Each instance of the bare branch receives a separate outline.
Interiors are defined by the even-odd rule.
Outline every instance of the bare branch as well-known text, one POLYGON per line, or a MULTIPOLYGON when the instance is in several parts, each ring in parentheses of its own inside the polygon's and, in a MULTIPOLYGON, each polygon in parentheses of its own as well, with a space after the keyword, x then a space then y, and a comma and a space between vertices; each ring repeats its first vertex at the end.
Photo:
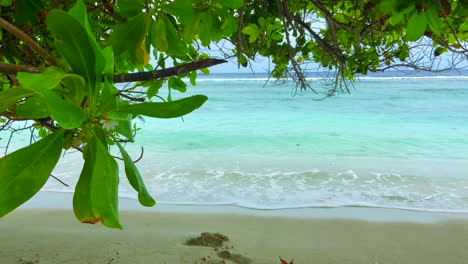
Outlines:
POLYGON ((154 80, 166 78, 171 76, 175 76, 204 68, 208 68, 209 67, 227 62, 227 60, 207 58, 209 59, 204 59, 177 66, 172 67, 164 69, 146 72, 133 73, 125 74, 116 74, 113 79, 114 83, 120 83, 141 81, 150 80, 154 80))
MULTIPOLYGON (((132 73, 122 74, 116 74, 113 79, 114 83, 120 83, 155 80, 166 78, 171 76, 175 76, 204 68, 206 68, 227 62, 226 60, 220 59, 207 58, 198 61, 190 62, 186 64, 176 66, 164 69, 145 72, 132 73)), ((43 69, 38 67, 23 65, 10 64, 0 63, 0 73, 9 74, 15 74, 19 72, 41 73, 43 69)))
POLYGON ((34 50, 50 63, 54 65, 58 65, 58 62, 47 52, 35 41, 27 34, 6 20, 1 17, 0 18, 0 27, 4 29, 10 33, 11 34, 22 40, 26 43, 34 50))
POLYGON ((328 43, 323 39, 308 25, 303 21, 300 17, 292 16, 292 19, 304 28, 317 42, 324 50, 330 57, 330 59, 336 59, 342 63, 346 63, 346 59, 344 56, 341 52, 341 50, 337 50, 328 43))
POLYGON ((8 64, 0 62, 0 73, 11 74, 15 74, 19 72, 39 73, 43 72, 42 71, 42 69, 38 67, 24 65, 12 64, 8 64))
POLYGON ((282 22, 286 39, 288 46, 288 58, 290 62, 292 65, 294 72, 296 75, 298 81, 301 88, 301 90, 305 90, 310 87, 307 82, 303 73, 302 70, 293 56, 293 52, 288 27, 290 20, 290 14, 288 8, 288 3, 280 0, 276 0, 277 6, 282 18, 282 22))

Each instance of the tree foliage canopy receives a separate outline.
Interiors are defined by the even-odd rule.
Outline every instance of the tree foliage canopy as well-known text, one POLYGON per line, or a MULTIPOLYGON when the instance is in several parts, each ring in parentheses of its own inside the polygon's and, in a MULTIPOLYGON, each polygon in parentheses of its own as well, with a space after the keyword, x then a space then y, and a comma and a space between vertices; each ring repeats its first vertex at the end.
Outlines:
POLYGON ((140 115, 157 118, 176 118, 189 113, 202 106, 207 99, 205 95, 196 95, 173 101, 170 92, 166 99, 157 94, 164 84, 171 91, 186 92, 188 80, 192 85, 196 84, 197 70, 208 73, 207 68, 233 58, 243 67, 257 56, 270 57, 273 63, 272 76, 278 78, 290 77, 296 80, 299 87, 316 91, 317 87, 311 87, 306 78, 310 65, 318 65, 330 71, 334 77, 327 96, 346 88, 346 81, 353 79, 356 73, 364 74, 396 67, 406 67, 422 70, 439 70, 456 68, 467 60, 468 10, 466 1, 428 0, 409 1, 395 0, 382 1, 258 0, 106 0, 99 1, 85 0, 0 0, 0 29, 0 130, 13 130, 15 123, 29 121, 27 128, 37 131, 41 139, 29 146, 9 154, 0 159, 0 216, 7 214, 32 197, 46 182, 59 159, 61 151, 73 148, 81 151, 85 162, 75 189, 73 204, 75 215, 81 222, 92 223, 101 222, 108 227, 121 228, 118 216, 118 192, 119 174, 116 159, 123 160, 128 181, 137 192, 140 203, 145 206, 152 206, 156 203, 146 189, 140 173, 122 143, 133 142, 136 131, 132 121, 140 115), (221 59, 209 58, 205 50, 220 47, 221 43, 232 43, 221 48, 225 57, 221 59), (450 53, 450 61, 442 67, 435 62, 445 53, 450 53), (112 145, 120 151, 120 157, 115 157, 108 151, 112 145), (117 87, 116 83, 132 83, 122 88, 117 87))

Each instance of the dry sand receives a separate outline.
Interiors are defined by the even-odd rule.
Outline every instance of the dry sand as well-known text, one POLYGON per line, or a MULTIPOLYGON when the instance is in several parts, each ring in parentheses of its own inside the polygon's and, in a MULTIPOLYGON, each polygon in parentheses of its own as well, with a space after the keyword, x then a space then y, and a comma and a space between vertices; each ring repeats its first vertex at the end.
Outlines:
POLYGON ((417 223, 370 221, 335 219, 304 219, 280 217, 258 216, 243 214, 147 212, 121 212, 121 220, 125 230, 116 230, 97 225, 79 224, 70 210, 21 209, 0 219, 0 263, 125 263, 224 263, 257 263, 280 264, 279 257, 289 260, 294 259, 294 264, 335 263, 383 264, 406 263, 410 264, 421 263, 468 263, 468 221, 462 220, 431 223, 417 223), (214 236, 198 237, 204 232, 219 232, 214 236), (186 246, 186 240, 199 237, 190 243, 186 246), (205 243, 211 246, 198 246, 192 244, 205 243))

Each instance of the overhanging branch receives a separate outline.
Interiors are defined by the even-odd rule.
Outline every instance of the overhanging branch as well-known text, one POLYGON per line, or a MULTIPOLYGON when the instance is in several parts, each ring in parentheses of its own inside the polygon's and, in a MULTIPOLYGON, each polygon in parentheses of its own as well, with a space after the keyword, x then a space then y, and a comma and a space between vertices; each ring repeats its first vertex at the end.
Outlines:
POLYGON ((43 72, 42 71, 42 68, 32 66, 24 65, 12 64, 8 64, 0 62, 0 73, 9 74, 15 74, 19 72, 39 73, 43 72))
POLYGON ((27 34, 6 20, 1 17, 0 18, 0 27, 2 28, 11 34, 22 40, 29 45, 32 49, 38 53, 46 60, 50 63, 54 65, 58 65, 58 62, 34 40, 27 34))
POLYGON ((227 62, 226 60, 209 58, 196 61, 160 70, 156 70, 147 72, 143 72, 124 74, 116 74, 113 79, 114 83, 121 83, 143 81, 150 80, 154 80, 166 78, 171 76, 175 76, 204 68, 208 68, 209 67, 227 62))
MULTIPOLYGON (((121 83, 154 80, 166 78, 171 76, 175 76, 204 68, 206 68, 227 62, 226 60, 218 59, 208 58, 197 61, 190 62, 186 64, 176 66, 164 69, 145 72, 132 73, 122 74, 116 74, 113 79, 114 83, 121 83)), ((19 72, 39 73, 43 71, 43 69, 38 67, 24 65, 10 64, 0 63, 0 73, 7 74, 15 74, 19 72)))

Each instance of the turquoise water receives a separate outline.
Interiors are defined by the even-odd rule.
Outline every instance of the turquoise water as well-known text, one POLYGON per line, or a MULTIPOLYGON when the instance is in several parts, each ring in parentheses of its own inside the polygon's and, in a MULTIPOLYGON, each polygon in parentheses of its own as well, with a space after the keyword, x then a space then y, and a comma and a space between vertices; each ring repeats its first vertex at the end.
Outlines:
MULTIPOLYGON (((129 148, 135 159, 139 154, 139 145, 144 147, 144 159, 137 164, 151 192, 160 203, 191 204, 230 204, 259 209, 306 207, 361 206, 401 208, 414 210, 468 212, 468 80, 465 76, 439 78, 368 78, 355 82, 350 94, 343 94, 317 101, 319 97, 310 93, 291 95, 294 88, 292 83, 277 85, 270 83, 266 85, 264 79, 203 79, 186 94, 173 94, 173 97, 182 97, 192 94, 205 94, 210 98, 203 107, 181 119, 162 120, 148 119, 137 123, 142 129, 137 137, 137 142, 129 148)), ((54 173, 73 186, 79 174, 80 158, 75 153, 66 156, 54 173)), ((126 181, 122 180, 120 195, 128 197, 137 197, 126 181)), ((43 190, 62 191, 73 191, 50 180, 43 190)), ((318 79, 314 85, 321 85, 318 79)))
POLYGON ((292 84, 280 86, 264 86, 264 81, 209 81, 201 82, 191 92, 209 95, 209 101, 199 110, 181 120, 150 121, 146 123, 139 139, 139 143, 169 151, 183 151, 228 150, 240 153, 254 153, 286 155, 327 155, 406 158, 438 158, 461 159, 467 157, 468 151, 468 79, 453 79, 447 80, 427 79, 366 80, 355 83, 355 88, 352 93, 332 97, 322 101, 314 101, 311 94, 292 97, 290 92, 293 88, 292 84))

